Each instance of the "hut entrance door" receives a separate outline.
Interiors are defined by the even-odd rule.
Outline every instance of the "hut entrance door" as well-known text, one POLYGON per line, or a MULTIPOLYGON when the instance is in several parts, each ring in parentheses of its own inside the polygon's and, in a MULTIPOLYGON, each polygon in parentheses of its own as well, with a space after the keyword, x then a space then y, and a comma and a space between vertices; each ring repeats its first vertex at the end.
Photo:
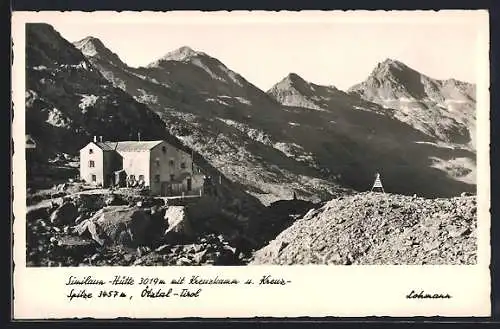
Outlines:
POLYGON ((182 194, 182 184, 174 183, 172 185, 171 183, 172 190, 172 194, 173 196, 177 196, 182 194))
POLYGON ((162 182, 161 185, 161 195, 164 196, 169 196, 172 195, 168 192, 170 192, 169 186, 170 188, 170 184, 167 182, 162 182))

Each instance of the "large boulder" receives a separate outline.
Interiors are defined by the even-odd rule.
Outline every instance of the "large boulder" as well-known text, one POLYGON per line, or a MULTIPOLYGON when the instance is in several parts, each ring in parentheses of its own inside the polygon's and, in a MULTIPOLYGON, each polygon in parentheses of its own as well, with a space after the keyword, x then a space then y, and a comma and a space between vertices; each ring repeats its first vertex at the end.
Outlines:
POLYGON ((79 194, 74 197, 74 201, 79 208, 87 210, 96 211, 106 206, 106 196, 102 194, 85 194, 81 193, 83 194, 79 194))
POLYGON ((69 255, 80 258, 89 253, 95 252, 96 247, 95 242, 89 239, 73 236, 61 236, 56 239, 58 249, 62 251, 63 254, 67 256, 69 255))
POLYGON ((74 231, 80 235, 88 232, 95 241, 102 245, 107 242, 110 244, 127 244, 131 246, 135 246, 146 245, 150 243, 147 238, 150 227, 150 215, 143 209, 137 208, 133 208, 126 206, 110 206, 100 210, 91 218, 82 222, 75 227, 74 231))
POLYGON ((188 238, 192 238, 194 235, 193 229, 188 217, 186 207, 182 206, 169 206, 165 212, 164 218, 168 226, 167 230, 165 232, 165 237, 173 236, 175 235, 184 237, 188 238))

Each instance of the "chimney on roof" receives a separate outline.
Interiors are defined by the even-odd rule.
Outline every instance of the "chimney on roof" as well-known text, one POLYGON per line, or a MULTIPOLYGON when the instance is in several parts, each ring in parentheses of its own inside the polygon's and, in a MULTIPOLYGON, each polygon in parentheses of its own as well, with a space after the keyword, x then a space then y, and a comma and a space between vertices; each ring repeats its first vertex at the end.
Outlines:
POLYGON ((142 133, 138 132, 138 141, 141 141, 141 134, 142 133))
POLYGON ((93 136, 93 141, 96 142, 97 142, 97 136, 93 136))
POLYGON ((99 136, 99 140, 102 144, 103 140, 103 136, 99 136))

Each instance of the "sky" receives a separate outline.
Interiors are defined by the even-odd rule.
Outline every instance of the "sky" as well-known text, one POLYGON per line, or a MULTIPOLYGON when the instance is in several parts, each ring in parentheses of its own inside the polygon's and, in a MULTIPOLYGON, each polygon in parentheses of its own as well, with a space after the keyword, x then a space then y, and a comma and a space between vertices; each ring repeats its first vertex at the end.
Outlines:
POLYGON ((433 78, 442 79, 452 78, 475 83, 477 68, 478 36, 484 29, 478 22, 485 18, 476 11, 464 12, 356 12, 290 12, 266 13, 259 12, 183 13, 102 13, 98 14, 61 12, 40 15, 35 21, 50 23, 66 40, 73 42, 88 36, 97 37, 126 63, 134 67, 147 65, 165 54, 182 46, 188 46, 218 59, 232 70, 240 74, 259 88, 267 90, 291 72, 298 74, 308 81, 323 85, 333 85, 343 90, 366 79, 377 63, 389 58, 396 59, 433 78))

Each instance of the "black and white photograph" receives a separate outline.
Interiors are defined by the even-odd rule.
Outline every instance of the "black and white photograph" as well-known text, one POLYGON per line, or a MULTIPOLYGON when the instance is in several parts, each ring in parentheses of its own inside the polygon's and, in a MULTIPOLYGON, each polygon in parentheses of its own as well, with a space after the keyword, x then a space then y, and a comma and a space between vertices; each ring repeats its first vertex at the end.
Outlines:
POLYGON ((104 319, 122 317, 135 319, 293 317, 435 317, 487 316, 491 315, 489 34, 488 11, 477 10, 407 11, 254 11, 88 12, 15 12, 12 17, 13 63, 13 208, 14 314, 17 319, 77 318, 104 319))
POLYGON ((451 24, 354 24, 341 21, 330 24, 299 23, 260 23, 223 24, 194 21, 168 23, 108 21, 103 19, 66 20, 63 13, 25 26, 26 267, 254 265, 476 265, 478 257, 477 169, 477 66, 476 55, 477 31, 464 21, 451 24))

